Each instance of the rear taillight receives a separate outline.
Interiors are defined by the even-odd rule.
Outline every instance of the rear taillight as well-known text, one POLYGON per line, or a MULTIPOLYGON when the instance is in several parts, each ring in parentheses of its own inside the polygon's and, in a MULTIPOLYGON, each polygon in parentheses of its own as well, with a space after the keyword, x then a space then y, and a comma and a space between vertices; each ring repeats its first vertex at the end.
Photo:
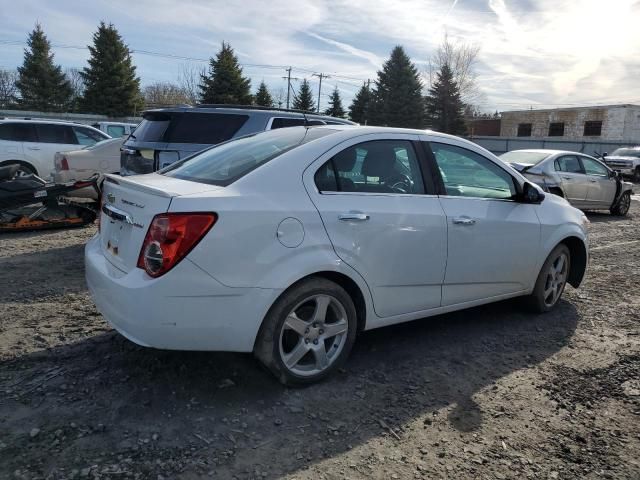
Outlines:
POLYGON ((159 277, 172 268, 191 251, 216 222, 218 216, 214 213, 167 213, 157 215, 153 218, 143 243, 137 263, 137 267, 145 270, 147 274, 153 277, 159 277))
POLYGON ((67 171, 69 170, 69 166, 67 158, 64 156, 63 155, 61 159, 59 159, 59 171, 67 171))

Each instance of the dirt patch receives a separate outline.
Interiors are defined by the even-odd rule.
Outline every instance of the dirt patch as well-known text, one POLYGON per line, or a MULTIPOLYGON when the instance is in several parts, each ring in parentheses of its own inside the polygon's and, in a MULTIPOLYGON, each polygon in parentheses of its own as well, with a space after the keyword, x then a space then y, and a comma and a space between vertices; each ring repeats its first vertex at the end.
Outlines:
POLYGON ((274 381, 249 355, 160 351, 138 347, 113 332, 98 314, 87 293, 83 277, 83 246, 94 228, 0 236, 0 478, 108 478, 197 479, 210 477, 248 479, 277 478, 640 478, 640 407, 638 403, 640 344, 638 280, 640 272, 640 206, 634 201, 630 217, 620 219, 606 214, 590 214, 593 250, 587 279, 579 291, 569 288, 557 309, 548 315, 525 314, 513 300, 362 334, 344 371, 322 384, 302 389, 286 389, 274 381))

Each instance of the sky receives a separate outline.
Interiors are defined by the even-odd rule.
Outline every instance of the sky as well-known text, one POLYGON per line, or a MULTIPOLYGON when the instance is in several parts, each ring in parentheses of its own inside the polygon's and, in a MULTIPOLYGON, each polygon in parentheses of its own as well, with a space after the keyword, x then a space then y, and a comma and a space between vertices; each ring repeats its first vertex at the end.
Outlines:
POLYGON ((317 99, 318 79, 313 73, 329 75, 322 84, 321 108, 325 108, 332 89, 338 86, 346 107, 364 81, 373 80, 394 46, 402 45, 428 83, 427 63, 446 34, 451 42, 480 47, 476 67, 478 85, 483 94, 478 107, 487 112, 551 107, 624 103, 640 103, 640 1, 618 0, 301 0, 225 0, 109 0, 0 0, 0 68, 12 69, 21 64, 27 35, 39 21, 52 44, 56 62, 64 67, 81 68, 86 65, 88 46, 100 20, 114 24, 133 53, 134 61, 143 86, 157 82, 175 82, 184 69, 201 69, 225 40, 233 46, 254 91, 262 79, 277 96, 286 93, 285 68, 291 66, 296 91, 302 78, 309 79, 317 99))

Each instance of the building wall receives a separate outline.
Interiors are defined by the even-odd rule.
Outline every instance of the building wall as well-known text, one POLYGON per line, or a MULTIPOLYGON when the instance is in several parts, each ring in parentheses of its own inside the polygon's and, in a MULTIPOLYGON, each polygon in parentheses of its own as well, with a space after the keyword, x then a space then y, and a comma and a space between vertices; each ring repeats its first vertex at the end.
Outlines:
POLYGON ((532 123, 531 137, 536 138, 547 137, 551 138, 619 140, 634 139, 640 140, 640 107, 628 106, 592 107, 546 110, 536 110, 505 112, 502 113, 501 131, 500 135, 504 137, 517 137, 518 125, 522 123, 532 123), (584 136, 584 125, 586 121, 602 121, 602 130, 600 136, 584 136), (565 124, 563 137, 549 137, 549 125, 556 122, 561 122, 565 124))

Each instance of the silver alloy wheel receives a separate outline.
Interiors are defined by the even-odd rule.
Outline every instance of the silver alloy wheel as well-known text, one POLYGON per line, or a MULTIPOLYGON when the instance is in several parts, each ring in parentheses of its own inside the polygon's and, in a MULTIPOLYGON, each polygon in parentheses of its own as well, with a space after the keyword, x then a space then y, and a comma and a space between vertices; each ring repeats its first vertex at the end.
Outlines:
POLYGON ((631 199, 630 195, 625 193, 622 197, 619 205, 618 210, 621 215, 626 215, 628 212, 630 207, 631 199))
POLYGON ((551 264, 546 274, 545 285, 543 293, 544 302, 547 307, 552 307, 558 300, 562 294, 567 277, 568 269, 568 258, 565 252, 561 252, 551 264))
POLYGON ((336 361, 346 344, 349 325, 346 310, 338 299, 329 295, 319 294, 308 297, 296 305, 287 316, 282 327, 279 338, 279 351, 282 362, 291 373, 301 376, 311 376, 319 374, 325 370, 336 361))

